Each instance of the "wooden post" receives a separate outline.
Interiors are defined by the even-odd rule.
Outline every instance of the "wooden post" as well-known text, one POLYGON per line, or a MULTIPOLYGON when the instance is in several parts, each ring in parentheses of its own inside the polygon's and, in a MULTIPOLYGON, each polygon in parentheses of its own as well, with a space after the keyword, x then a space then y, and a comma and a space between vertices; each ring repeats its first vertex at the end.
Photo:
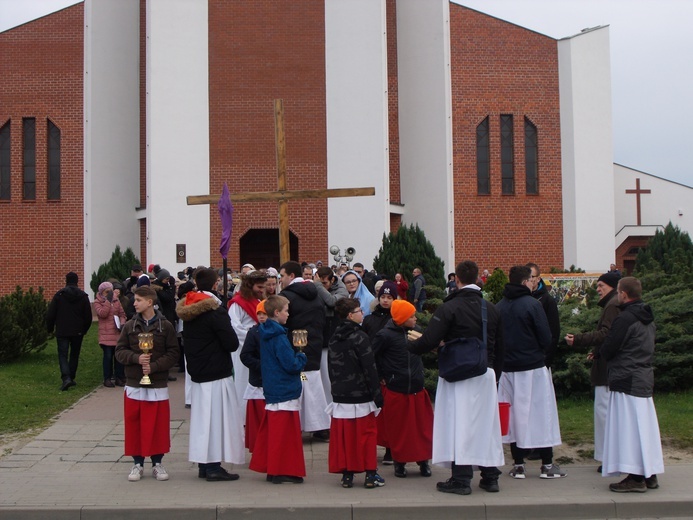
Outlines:
MULTIPOLYGON (((286 144, 285 142, 283 101, 277 98, 274 102, 275 124, 275 135, 276 157, 278 180, 278 189, 281 193, 287 191, 286 172, 286 144)), ((279 200, 279 237, 280 259, 280 265, 290 260, 290 237, 288 207, 288 203, 285 197, 279 200)))

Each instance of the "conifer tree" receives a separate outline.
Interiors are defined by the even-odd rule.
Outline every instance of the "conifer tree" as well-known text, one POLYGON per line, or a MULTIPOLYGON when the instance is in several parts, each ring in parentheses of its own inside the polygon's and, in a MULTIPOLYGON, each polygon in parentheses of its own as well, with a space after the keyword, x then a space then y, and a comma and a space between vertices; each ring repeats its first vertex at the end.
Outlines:
POLYGON ((658 230, 649 241, 647 246, 639 251, 636 260, 634 275, 640 279, 645 290, 651 290, 663 285, 683 282, 688 283, 693 281, 693 243, 689 235, 670 222, 663 231, 658 230))
POLYGON ((428 285, 434 285, 440 287, 445 287, 444 263, 436 254, 433 245, 427 240, 423 231, 419 228, 418 224, 400 227, 396 233, 383 234, 383 242, 378 254, 374 259, 373 264, 375 270, 381 273, 385 273, 392 277, 398 272, 411 281, 411 272, 416 267, 420 267, 428 285))
POLYGON ((130 276, 132 265, 141 263, 135 255, 131 248, 128 247, 124 252, 121 252, 120 246, 116 245, 114 252, 108 262, 100 265, 96 272, 92 272, 90 286, 94 293, 97 292, 99 284, 107 280, 112 278, 120 281, 124 280, 130 276))

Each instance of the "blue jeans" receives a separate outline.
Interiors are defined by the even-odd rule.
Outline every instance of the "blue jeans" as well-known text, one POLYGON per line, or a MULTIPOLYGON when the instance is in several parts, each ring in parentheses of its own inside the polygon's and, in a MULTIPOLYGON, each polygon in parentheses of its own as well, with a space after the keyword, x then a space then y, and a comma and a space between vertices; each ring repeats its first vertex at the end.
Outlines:
POLYGON ((59 363, 62 381, 69 379, 75 380, 83 338, 83 336, 64 336, 62 337, 56 337, 59 363))
POLYGON ((109 380, 113 377, 114 373, 116 379, 125 380, 124 366, 116 360, 114 356, 115 352, 115 346, 100 345, 103 351, 103 373, 104 381, 109 380))

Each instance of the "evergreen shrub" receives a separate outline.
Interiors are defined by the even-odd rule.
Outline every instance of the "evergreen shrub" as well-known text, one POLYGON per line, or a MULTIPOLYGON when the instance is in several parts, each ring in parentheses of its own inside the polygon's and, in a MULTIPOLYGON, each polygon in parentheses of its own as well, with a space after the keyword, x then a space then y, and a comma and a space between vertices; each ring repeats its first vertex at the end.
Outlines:
POLYGON ((128 247, 124 252, 121 252, 120 246, 116 245, 115 249, 108 262, 102 264, 98 267, 97 271, 92 273, 90 287, 95 294, 98 290, 98 286, 103 282, 112 278, 121 281, 130 277, 131 269, 134 264, 140 264, 139 260, 135 255, 131 248, 128 247))
POLYGON ((30 352, 39 352, 45 348, 49 337, 45 322, 45 316, 48 306, 43 294, 43 288, 39 288, 36 292, 31 287, 27 293, 17 286, 15 292, 0 298, 0 364, 15 360, 30 352))

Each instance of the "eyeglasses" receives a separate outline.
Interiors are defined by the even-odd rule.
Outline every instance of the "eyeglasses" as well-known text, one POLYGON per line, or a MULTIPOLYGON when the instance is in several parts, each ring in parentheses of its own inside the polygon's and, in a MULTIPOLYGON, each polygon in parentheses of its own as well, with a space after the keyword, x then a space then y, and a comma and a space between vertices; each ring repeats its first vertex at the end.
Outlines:
POLYGON ((357 309, 351 312, 350 314, 362 313, 363 311, 363 310, 359 308, 360 309, 357 309))
POLYGON ((354 280, 344 281, 345 285, 349 285, 358 283, 358 280, 356 279, 352 279, 354 280))

